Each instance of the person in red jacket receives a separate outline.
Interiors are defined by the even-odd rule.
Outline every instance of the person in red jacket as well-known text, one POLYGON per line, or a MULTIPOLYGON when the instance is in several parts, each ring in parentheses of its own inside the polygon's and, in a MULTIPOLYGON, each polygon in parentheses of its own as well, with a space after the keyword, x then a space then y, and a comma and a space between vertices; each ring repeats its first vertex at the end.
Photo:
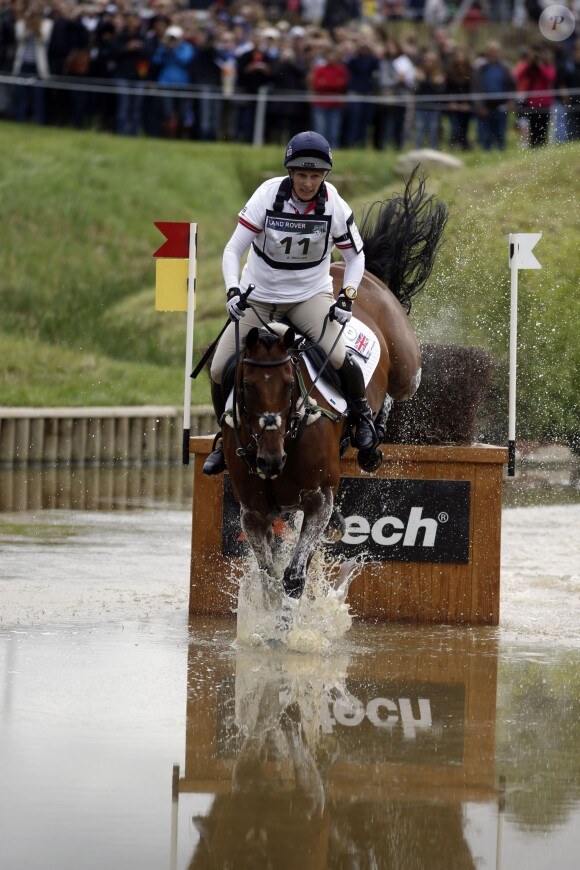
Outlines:
POLYGON ((346 94, 349 81, 349 74, 346 65, 341 62, 339 50, 334 46, 330 46, 325 50, 323 63, 315 66, 312 72, 310 84, 313 96, 312 105, 312 117, 314 130, 324 136, 333 148, 341 147, 341 134, 345 104, 343 100, 331 99, 346 94))
POLYGON ((532 47, 527 58, 518 64, 514 70, 517 90, 524 93, 522 104, 523 114, 529 118, 529 143, 532 148, 548 143, 548 136, 550 117, 550 108, 554 100, 553 92, 556 76, 556 70, 554 64, 548 61, 542 48, 532 47))

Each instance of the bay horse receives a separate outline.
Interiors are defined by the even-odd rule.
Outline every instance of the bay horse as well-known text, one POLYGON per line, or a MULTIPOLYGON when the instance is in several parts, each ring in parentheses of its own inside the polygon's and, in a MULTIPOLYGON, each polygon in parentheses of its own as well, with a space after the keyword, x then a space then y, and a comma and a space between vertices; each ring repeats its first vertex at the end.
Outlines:
MULTIPOLYGON (((340 481, 340 456, 349 432, 349 421, 336 413, 315 386, 310 396, 303 397, 313 384, 296 348, 294 328, 276 323, 271 329, 251 329, 239 351, 235 374, 234 426, 222 423, 224 452, 234 494, 241 505, 241 526, 261 571, 282 584, 285 595, 297 600, 302 594, 309 562, 332 519, 338 525, 341 518, 333 513, 334 500, 340 481), (279 548, 272 524, 281 516, 303 511, 302 527, 288 566, 278 565, 279 548)), ((412 398, 420 383, 421 353, 408 316, 411 297, 423 287, 431 271, 447 218, 445 206, 426 194, 424 179, 412 190, 416 169, 406 184, 404 193, 366 207, 360 227, 367 264, 353 313, 374 332, 380 345, 380 358, 366 391, 379 437, 383 436, 386 418, 391 402, 412 398)), ((332 263, 331 270, 335 297, 343 285, 344 264, 332 263)), ((358 456, 362 468, 373 471, 383 458, 378 449, 375 456, 358 456)))

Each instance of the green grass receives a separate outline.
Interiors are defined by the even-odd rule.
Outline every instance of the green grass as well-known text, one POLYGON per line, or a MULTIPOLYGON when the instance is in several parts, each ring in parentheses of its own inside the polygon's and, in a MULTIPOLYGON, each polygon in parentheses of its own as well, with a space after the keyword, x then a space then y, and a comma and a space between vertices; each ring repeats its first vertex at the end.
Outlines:
MULTIPOLYGON (((281 173, 281 148, 120 138, 96 133, 37 128, 0 122, 0 211, 3 233, 0 255, 0 405, 174 404, 182 401, 185 330, 185 314, 154 311, 155 268, 152 254, 164 239, 154 225, 155 220, 198 221, 198 266, 195 332, 196 355, 212 340, 225 320, 221 256, 239 210, 256 186, 268 175, 281 173)), ((465 169, 450 173, 432 171, 427 185, 449 205, 450 218, 443 245, 428 287, 416 300, 410 315, 421 340, 481 345, 492 352, 499 365, 499 402, 505 402, 509 305, 508 232, 543 231, 544 237, 535 249, 543 270, 520 272, 518 411, 520 437, 559 437, 578 429, 578 235, 578 219, 580 144, 519 152, 513 145, 505 155, 467 154, 465 169)), ((394 169, 395 153, 340 151, 334 157, 339 189, 359 216, 365 204, 402 188, 394 169)), ((193 402, 208 402, 208 379, 203 375, 193 385, 193 402)))

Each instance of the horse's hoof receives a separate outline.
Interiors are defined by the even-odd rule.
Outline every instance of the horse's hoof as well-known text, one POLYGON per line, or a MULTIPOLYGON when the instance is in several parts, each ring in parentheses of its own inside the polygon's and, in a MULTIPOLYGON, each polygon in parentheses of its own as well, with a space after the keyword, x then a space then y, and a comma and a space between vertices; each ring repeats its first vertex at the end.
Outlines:
POLYGON ((373 449, 358 452, 357 459, 359 465, 362 470, 368 473, 373 473, 380 467, 383 461, 383 455, 381 451, 378 447, 371 448, 373 449))
POLYGON ((333 510, 331 517, 325 531, 324 540, 330 542, 335 542, 342 539, 346 531, 346 523, 342 514, 337 510, 333 510))
POLYGON ((287 567, 284 572, 283 581, 283 586, 285 594, 291 598, 295 599, 299 599, 301 596, 304 588, 305 582, 303 577, 293 577, 289 567, 287 567))

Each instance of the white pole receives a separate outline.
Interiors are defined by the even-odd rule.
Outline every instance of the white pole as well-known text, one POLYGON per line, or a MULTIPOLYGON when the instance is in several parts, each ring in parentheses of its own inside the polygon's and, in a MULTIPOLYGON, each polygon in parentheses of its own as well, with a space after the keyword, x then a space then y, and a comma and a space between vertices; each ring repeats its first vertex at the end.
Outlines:
POLYGON ((501 870, 503 862, 503 844, 504 822, 506 799, 506 780, 505 776, 501 775, 500 778, 498 806, 498 823, 497 830, 496 853, 496 870, 501 870))
POLYGON ((189 246, 188 291, 185 366, 184 397, 183 442, 182 448, 183 464, 189 465, 189 445, 191 422, 191 376, 193 353, 196 267, 197 251, 197 223, 190 223, 189 246))
POLYGON ((179 799, 179 778, 180 768, 178 764, 173 765, 172 786, 172 801, 171 824, 170 866, 170 870, 176 870, 177 866, 178 838, 178 821, 179 799))
POLYGON ((509 234, 511 278, 509 360, 509 406, 508 429, 508 448, 509 452, 508 463, 508 476, 515 476, 515 447, 516 391, 517 345, 517 316, 518 294, 518 241, 517 234, 509 234))

